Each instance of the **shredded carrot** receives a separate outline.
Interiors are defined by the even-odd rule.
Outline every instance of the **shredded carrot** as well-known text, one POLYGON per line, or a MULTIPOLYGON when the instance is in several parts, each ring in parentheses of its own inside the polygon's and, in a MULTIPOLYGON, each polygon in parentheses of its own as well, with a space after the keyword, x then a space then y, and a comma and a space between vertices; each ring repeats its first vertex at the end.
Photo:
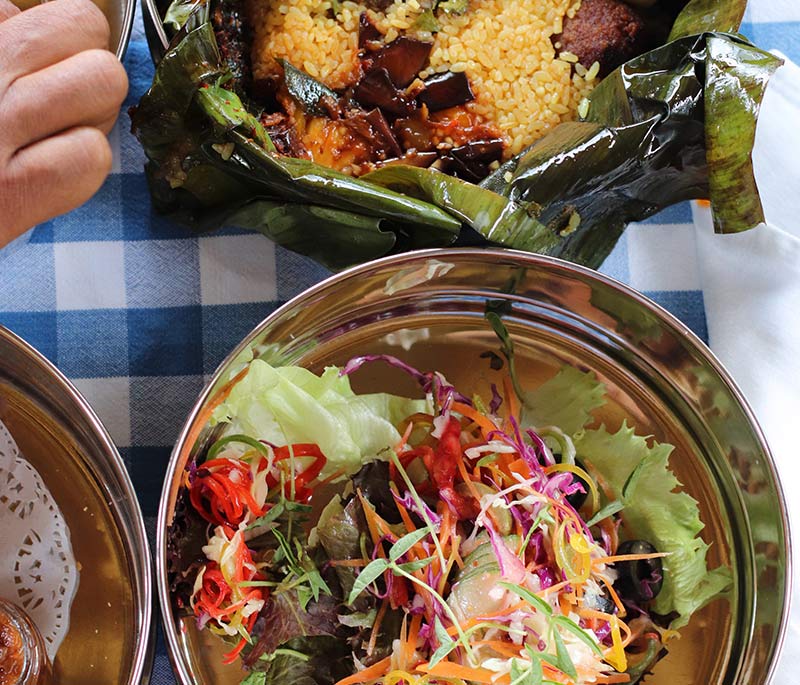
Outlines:
POLYGON ((412 617, 407 638, 403 647, 403 653, 404 665, 407 667, 413 667, 412 661, 416 650, 418 636, 421 625, 422 618, 422 614, 417 614, 412 617))
POLYGON ((375 648, 381 625, 385 616, 389 603, 388 599, 384 599, 381 604, 372 627, 372 632, 368 644, 366 652, 367 656, 371 656, 375 648))
POLYGON ((595 682, 599 685, 611 685, 619 683, 626 683, 630 682, 630 676, 625 673, 619 673, 617 674, 612 674, 597 676, 595 682))
MULTIPOLYGON (((405 506, 396 499, 395 500, 396 505, 404 525, 409 532, 413 532, 416 531, 416 527, 413 522, 405 506)), ((390 482, 390 489, 399 499, 399 493, 395 484, 390 482)))
POLYGON ((414 421, 409 421, 407 426, 399 442, 395 445, 394 450, 397 454, 403 451, 414 428, 414 421))
POLYGON ((571 611, 571 607, 569 601, 565 595, 561 594, 558 599, 559 604, 559 608, 560 608, 563 615, 568 617, 571 611))
POLYGON ((606 479, 597 470, 590 461, 583 459, 583 463, 586 469, 590 474, 595 482, 599 485, 609 502, 617 499, 616 493, 613 490, 606 479))
POLYGON ((452 405, 452 410, 471 420, 481 428, 485 438, 488 438, 488 435, 500 428, 486 416, 469 406, 460 402, 454 402, 452 405))
POLYGON ((659 552, 661 553, 639 554, 632 554, 618 555, 596 558, 591 561, 593 565, 611 564, 623 561, 630 561, 645 560, 669 556, 670 553, 666 552, 659 552))
POLYGON ((583 618, 594 618, 611 623, 617 622, 619 627, 626 636, 622 643, 624 648, 629 643, 632 637, 632 632, 628 625, 623 621, 622 621, 615 615, 591 609, 582 608, 577 612, 583 618))
POLYGON ((618 614, 621 618, 626 616, 626 610, 619 596, 613 587, 613 584, 609 583, 604 576, 599 576, 601 580, 606 587, 614 603, 618 610, 618 614))
POLYGON ((508 406, 508 419, 512 417, 517 421, 519 421, 520 415, 520 409, 519 402, 513 387, 510 376, 505 376, 503 380, 503 386, 505 398, 508 406))
MULTIPOLYGON (((511 606, 490 615, 479 616, 470 618, 464 623, 460 624, 460 628, 465 631, 481 623, 492 620, 495 618, 505 616, 527 607, 528 607, 528 603, 523 600, 511 606)), ((446 630, 451 635, 455 635, 459 632, 455 626, 452 626, 446 630)))
POLYGON ((330 475, 324 479, 316 483, 315 488, 330 483, 338 478, 342 476, 346 473, 344 469, 338 469, 330 475))
POLYGON ((551 586, 536 593, 539 597, 544 597, 547 595, 557 591, 573 583, 573 582, 568 579, 555 584, 551 586))
POLYGON ((363 559, 343 559, 339 560, 332 560, 327 563, 332 567, 361 567, 366 566, 369 562, 363 559))
POLYGON ((352 675, 338 681, 334 685, 354 685, 375 680, 380 677, 386 674, 391 665, 391 655, 362 670, 352 675))
POLYGON ((472 643, 476 646, 488 646, 501 655, 511 658, 520 658, 520 653, 521 647, 516 645, 498 640, 483 640, 472 643))
POLYGON ((475 498, 476 502, 480 504, 481 497, 467 471, 464 463, 463 456, 459 456, 456 462, 457 467, 463 480, 469 490, 471 495, 475 498))
MULTIPOLYGON (((427 663, 417 666, 416 670, 436 677, 445 678, 459 678, 465 681, 487 685, 492 685, 503 681, 497 679, 497 674, 487 669, 479 668, 474 668, 448 661, 441 661, 432 667, 427 663)), ((337 683, 337 685, 347 685, 349 684, 337 683)))

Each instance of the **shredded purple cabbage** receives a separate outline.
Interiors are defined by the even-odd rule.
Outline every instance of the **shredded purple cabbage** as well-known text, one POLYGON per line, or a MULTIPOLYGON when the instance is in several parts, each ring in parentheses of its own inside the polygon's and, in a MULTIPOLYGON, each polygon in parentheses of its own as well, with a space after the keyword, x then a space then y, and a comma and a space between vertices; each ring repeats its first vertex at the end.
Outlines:
POLYGON ((492 393, 492 397, 488 408, 490 413, 496 414, 503 402, 503 399, 499 392, 497 387, 495 383, 492 383, 490 387, 492 393))
POLYGON ((395 500, 409 511, 413 512, 424 521, 432 521, 434 530, 438 532, 441 524, 441 517, 426 504, 424 500, 420 500, 422 506, 422 510, 417 503, 408 490, 402 498, 394 492, 391 492, 395 500))
POLYGON ((557 582, 555 575, 550 567, 546 566, 537 569, 533 572, 538 576, 540 582, 540 586, 542 590, 549 588, 557 582))

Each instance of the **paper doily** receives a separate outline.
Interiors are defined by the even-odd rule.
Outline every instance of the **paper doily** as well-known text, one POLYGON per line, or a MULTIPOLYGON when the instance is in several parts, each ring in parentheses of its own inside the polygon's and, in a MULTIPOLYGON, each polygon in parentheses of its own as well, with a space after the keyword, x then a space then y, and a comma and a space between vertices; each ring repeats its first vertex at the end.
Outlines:
POLYGON ((70 609, 78 586, 79 575, 70 540, 69 529, 60 510, 36 469, 21 455, 15 442, 4 424, 0 421, 0 539, 0 595, 22 607, 35 623, 42 635, 48 656, 53 659, 69 628, 70 609))

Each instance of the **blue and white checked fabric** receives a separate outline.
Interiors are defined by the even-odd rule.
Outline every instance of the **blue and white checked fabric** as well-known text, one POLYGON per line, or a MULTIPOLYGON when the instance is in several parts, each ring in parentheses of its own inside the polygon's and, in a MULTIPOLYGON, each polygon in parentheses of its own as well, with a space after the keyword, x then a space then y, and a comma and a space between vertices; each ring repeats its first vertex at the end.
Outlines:
MULTIPOLYGON (((139 17, 125 61, 130 80, 130 92, 119 121, 111 136, 114 158, 113 172, 96 196, 83 207, 34 229, 27 238, 0 252, 0 323, 26 339, 59 367, 74 382, 98 412, 126 460, 152 535, 165 466, 180 427, 203 384, 228 351, 256 324, 280 304, 327 275, 326 271, 308 260, 277 247, 259 235, 230 230, 199 238, 152 212, 143 171, 144 155, 130 132, 127 108, 137 102, 152 80, 153 69, 139 17)), ((682 204, 666 210, 649 221, 631 226, 601 270, 644 292, 682 320, 704 340, 708 339, 703 293, 690 204, 682 204)), ((800 4, 794 0, 752 0, 742 32, 759 45, 800 61, 800 4)), ((163 644, 159 642, 152 684, 165 685, 175 682, 163 644)))

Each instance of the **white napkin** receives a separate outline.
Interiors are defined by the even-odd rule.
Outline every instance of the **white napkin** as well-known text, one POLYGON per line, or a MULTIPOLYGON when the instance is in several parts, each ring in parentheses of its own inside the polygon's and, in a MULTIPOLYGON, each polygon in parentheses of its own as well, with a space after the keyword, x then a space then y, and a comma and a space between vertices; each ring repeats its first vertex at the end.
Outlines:
POLYGON ((748 232, 732 235, 714 235, 709 209, 697 206, 693 209, 699 266, 704 296, 710 345, 740 387, 752 407, 771 447, 787 496, 794 551, 793 598, 789 629, 773 685, 790 685, 798 682, 797 665, 800 661, 800 506, 794 488, 800 480, 798 433, 800 429, 800 126, 800 68, 787 60, 770 81, 760 113, 754 151, 755 173, 765 211, 766 224, 748 232))

